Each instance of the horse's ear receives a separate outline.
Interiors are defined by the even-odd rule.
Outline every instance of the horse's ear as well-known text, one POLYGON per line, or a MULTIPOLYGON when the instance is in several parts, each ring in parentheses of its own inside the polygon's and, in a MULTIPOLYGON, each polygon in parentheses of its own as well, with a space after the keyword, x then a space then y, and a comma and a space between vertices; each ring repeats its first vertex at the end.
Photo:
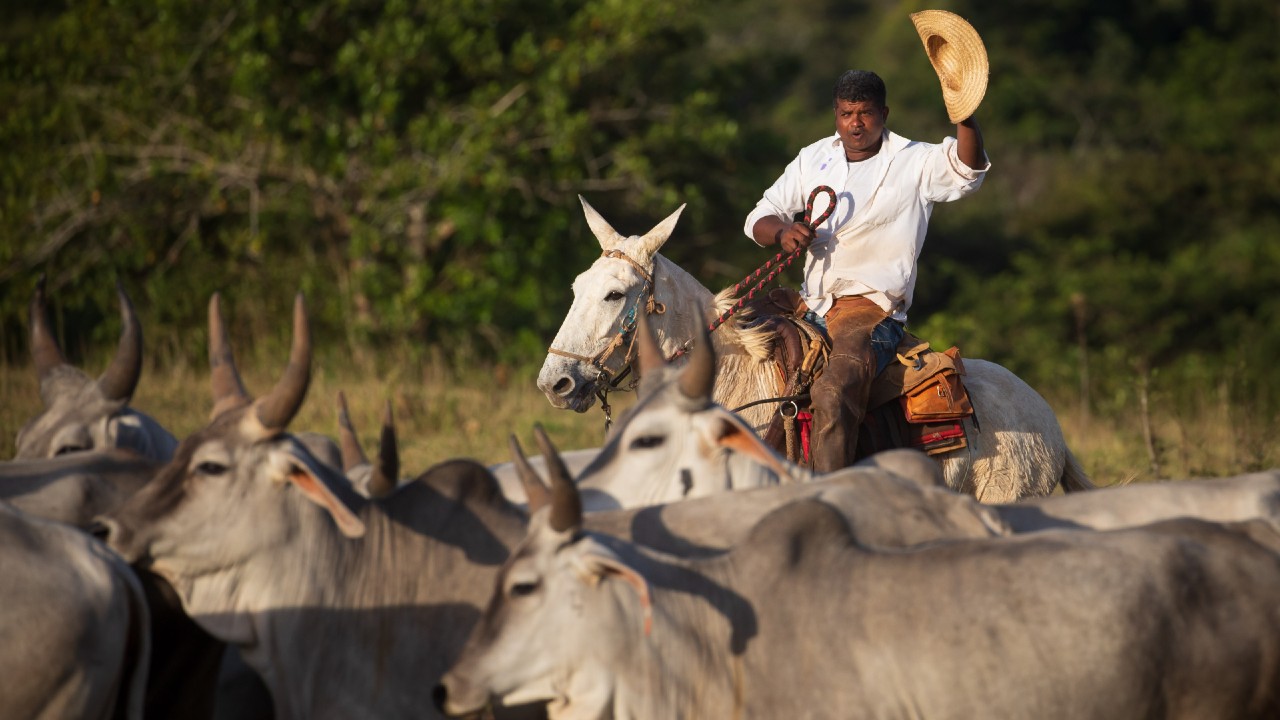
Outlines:
POLYGON ((669 239, 682 212, 687 204, 682 204, 678 209, 643 236, 639 240, 641 250, 640 255, 645 258, 641 262, 646 263, 665 243, 669 239))
POLYGON ((607 251, 619 248, 625 239, 579 194, 580 201, 583 207, 585 217, 589 227, 597 238, 603 250, 607 251))

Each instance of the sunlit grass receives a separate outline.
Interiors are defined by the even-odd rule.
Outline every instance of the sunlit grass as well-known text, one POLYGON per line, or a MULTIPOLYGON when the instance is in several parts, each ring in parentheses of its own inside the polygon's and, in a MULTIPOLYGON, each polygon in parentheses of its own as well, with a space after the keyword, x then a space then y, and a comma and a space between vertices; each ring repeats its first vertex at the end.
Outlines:
MULTIPOLYGON (((469 363, 459 369, 441 360, 417 360, 380 356, 376 363, 344 355, 318 356, 308 397, 291 428, 336 436, 336 393, 345 391, 353 419, 367 452, 374 452, 385 401, 392 401, 404 474, 411 475, 448 458, 469 457, 489 464, 508 461, 507 437, 514 432, 531 449, 533 425, 542 424, 560 449, 598 446, 603 438, 603 415, 597 407, 584 414, 554 409, 536 387, 537 364, 521 368, 485 363, 469 363)), ((1151 409, 1160 476, 1168 478, 1229 475, 1280 466, 1280 452, 1273 441, 1280 422, 1272 418, 1246 418, 1226 403, 1207 400, 1203 405, 1176 413, 1156 405, 1151 409)), ((1069 444, 1095 482, 1102 485, 1151 479, 1155 477, 1136 408, 1123 417, 1084 416, 1067 403, 1055 402, 1069 444)), ((205 425, 211 405, 207 368, 180 363, 164 369, 147 367, 133 403, 182 438, 205 425)), ((4 437, 2 457, 11 457, 18 428, 42 408, 34 372, 29 366, 0 366, 0 434, 4 437)), ((244 382, 251 394, 266 393, 285 364, 285 350, 260 349, 253 361, 240 360, 244 382)), ((615 417, 634 401, 631 394, 612 395, 615 417)))

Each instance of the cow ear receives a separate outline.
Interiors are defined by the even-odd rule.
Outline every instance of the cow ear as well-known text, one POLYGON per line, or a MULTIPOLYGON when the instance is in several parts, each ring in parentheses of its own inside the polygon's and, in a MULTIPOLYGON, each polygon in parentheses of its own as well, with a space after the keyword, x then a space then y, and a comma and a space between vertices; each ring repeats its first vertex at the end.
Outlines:
POLYGON ((315 461, 304 450, 300 452, 289 452, 287 458, 282 458, 287 464, 283 477, 294 485, 305 498, 324 509, 332 518, 342 533, 349 538, 359 538, 365 534, 365 525, 356 512, 334 489, 322 476, 327 470, 319 463, 315 461))
POLYGON ((795 467, 780 456, 736 414, 717 406, 713 411, 702 414, 705 430, 715 446, 722 447, 741 454, 764 466, 768 467, 779 475, 780 481, 786 483, 795 479, 795 467))
POLYGON ((640 601, 643 613, 643 629, 645 635, 650 635, 652 628, 652 613, 650 592, 647 581, 640 573, 625 563, 608 547, 590 539, 580 541, 578 565, 583 580, 594 587, 603 580, 612 578, 623 581, 634 589, 640 601))

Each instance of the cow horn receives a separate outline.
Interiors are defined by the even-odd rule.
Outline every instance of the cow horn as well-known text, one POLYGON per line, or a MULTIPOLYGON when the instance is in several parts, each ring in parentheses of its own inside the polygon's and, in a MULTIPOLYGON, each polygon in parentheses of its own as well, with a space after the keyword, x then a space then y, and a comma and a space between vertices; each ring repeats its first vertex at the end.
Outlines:
POLYGON ((54 368, 67 363, 48 324, 45 291, 46 278, 42 274, 38 281, 29 306, 29 315, 31 330, 31 354, 38 376, 42 381, 54 368))
POLYGON ((348 472, 357 466, 369 462, 362 449, 350 418, 344 391, 339 390, 337 394, 339 437, 342 464, 344 472, 348 472))
POLYGON ((700 334, 693 346, 688 364, 681 373, 679 380, 679 388, 682 395, 691 400, 702 402, 710 402, 711 394, 714 386, 716 365, 715 356, 708 330, 705 325, 699 324, 700 334))
POLYGON ((551 491, 539 476, 526 457, 516 436, 512 433, 509 437, 509 448, 518 477, 523 487, 527 497, 528 512, 531 514, 551 503, 551 491))
POLYGON ((211 416, 215 418, 231 408, 242 406, 250 401, 250 397, 244 387, 237 370, 220 309, 220 294, 215 292, 211 298, 208 311, 209 331, 209 359, 211 371, 211 386, 214 405, 211 416))
POLYGON ((263 428, 270 432, 284 430, 302 405, 310 382, 311 343, 305 304, 303 296, 300 292, 295 298, 293 324, 293 338, 288 365, 280 379, 270 392, 256 402, 256 415, 263 428))
POLYGON ((126 402, 132 397, 142 372, 142 355, 143 341, 141 329, 133 306, 121 283, 117 279, 116 288, 121 310, 123 327, 116 354, 108 368, 98 380, 98 386, 106 400, 126 402))
POLYGON ((397 488, 399 477, 399 457, 391 401, 387 400, 385 407, 378 454, 368 486, 368 491, 371 497, 384 497, 392 493, 397 488))
POLYGON ((554 531, 563 532, 582 527, 582 502, 575 483, 557 450, 539 423, 534 427, 535 437, 541 450, 551 481, 551 507, 550 526, 554 531))
POLYGON ((637 336, 639 367, 641 377, 660 372, 665 366, 666 362, 653 329, 648 320, 647 313, 639 312, 637 320, 637 336))

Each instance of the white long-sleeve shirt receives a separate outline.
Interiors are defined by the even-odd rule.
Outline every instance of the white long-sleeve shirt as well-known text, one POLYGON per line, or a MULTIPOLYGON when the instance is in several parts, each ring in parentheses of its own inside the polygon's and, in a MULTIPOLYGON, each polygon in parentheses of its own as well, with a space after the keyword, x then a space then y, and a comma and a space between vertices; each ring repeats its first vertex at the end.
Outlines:
MULTIPOLYGON (((754 223, 767 216, 775 216, 789 223, 796 212, 802 212, 813 188, 825 184, 837 192, 838 204, 831 217, 817 228, 816 236, 807 253, 802 295, 811 311, 824 316, 838 296, 864 295, 876 302, 896 319, 905 322, 916 282, 917 260, 925 239, 933 203, 954 201, 979 189, 991 162, 980 169, 970 168, 959 159, 956 138, 946 137, 940 145, 912 141, 885 130, 880 153, 860 162, 847 162, 839 136, 834 134, 802 149, 746 218, 744 232, 753 239, 754 223)), ((813 217, 820 216, 830 201, 824 192, 815 202, 813 217)))

